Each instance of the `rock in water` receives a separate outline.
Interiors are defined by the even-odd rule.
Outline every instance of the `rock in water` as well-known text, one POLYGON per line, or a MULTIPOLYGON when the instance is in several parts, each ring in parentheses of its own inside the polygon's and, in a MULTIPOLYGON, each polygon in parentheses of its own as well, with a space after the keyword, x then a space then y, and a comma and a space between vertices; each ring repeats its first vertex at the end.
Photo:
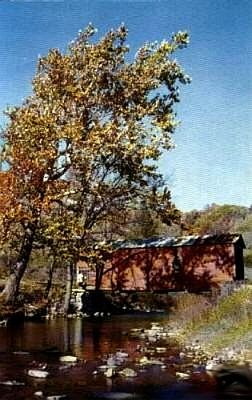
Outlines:
POLYGON ((114 372, 113 367, 112 369, 111 367, 107 369, 104 373, 104 375, 108 378, 112 378, 115 374, 115 370, 114 372))
POLYGON ((102 399, 115 400, 127 400, 138 399, 138 395, 134 394, 136 393, 117 392, 112 392, 108 393, 102 393, 102 399))
POLYGON ((215 371, 219 369, 220 364, 216 363, 218 362, 211 361, 209 361, 207 362, 205 367, 206 371, 211 372, 215 371))
POLYGON ((190 375, 187 373, 180 372, 176 372, 176 377, 181 380, 185 380, 190 378, 190 375))
POLYGON ((226 394, 230 394, 238 396, 243 395, 251 395, 252 391, 252 371, 250 368, 241 366, 242 367, 236 366, 222 366, 214 372, 214 376, 216 380, 218 387, 220 391, 226 394))
POLYGON ((67 355, 65 356, 61 356, 60 359, 61 362, 67 362, 72 363, 77 362, 77 357, 75 356, 67 355))
POLYGON ((29 370, 28 371, 28 375, 32 377, 39 378, 43 378, 43 379, 47 377, 49 374, 50 373, 44 370, 41 370, 31 369, 29 370))
POLYGON ((128 378, 136 377, 137 375, 137 374, 133 369, 129 368, 127 368, 123 369, 121 372, 120 370, 120 374, 124 376, 125 377, 130 377, 128 378))
POLYGON ((9 380, 5 381, 1 381, 0 384, 0 385, 13 386, 23 386, 26 384, 23 382, 19 382, 15 380, 9 380))
POLYGON ((121 358, 124 359, 129 357, 129 354, 123 351, 119 350, 120 351, 117 351, 115 355, 117 358, 121 358))

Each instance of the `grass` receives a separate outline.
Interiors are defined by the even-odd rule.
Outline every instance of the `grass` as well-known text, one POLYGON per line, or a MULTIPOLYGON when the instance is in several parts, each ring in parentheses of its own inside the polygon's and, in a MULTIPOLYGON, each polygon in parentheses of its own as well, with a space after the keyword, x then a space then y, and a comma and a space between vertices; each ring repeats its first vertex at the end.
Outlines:
POLYGON ((209 351, 213 353, 229 346, 239 345, 241 347, 244 341, 244 337, 248 337, 248 342, 252 343, 252 286, 246 286, 234 292, 230 295, 220 300, 215 305, 212 300, 201 295, 183 294, 177 301, 176 310, 172 318, 172 322, 183 331, 183 336, 187 339, 197 338, 203 346, 207 347, 209 351))
POLYGON ((248 333, 252 333, 252 319, 245 319, 247 318, 243 319, 238 323, 230 328, 226 330, 220 335, 218 335, 218 333, 213 337, 211 342, 209 346, 210 351, 214 351, 213 352, 221 350, 222 348, 229 347, 233 345, 239 341, 243 343, 244 338, 248 333))

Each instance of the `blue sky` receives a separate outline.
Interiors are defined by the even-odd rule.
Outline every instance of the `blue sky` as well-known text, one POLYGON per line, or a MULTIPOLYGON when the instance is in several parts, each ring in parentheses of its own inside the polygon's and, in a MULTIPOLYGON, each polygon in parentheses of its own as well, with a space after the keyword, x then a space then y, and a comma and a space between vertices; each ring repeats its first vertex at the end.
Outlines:
MULTIPOLYGON (((18 105, 31 91, 31 80, 34 74, 38 55, 45 55, 51 47, 63 49, 77 34, 78 30, 83 28, 91 21, 98 29, 97 39, 110 29, 124 22, 129 30, 128 42, 133 57, 138 47, 147 41, 162 40, 178 30, 188 30, 191 37, 190 46, 176 55, 185 70, 192 78, 192 83, 181 88, 181 102, 176 109, 181 123, 174 136, 176 148, 161 160, 160 169, 168 179, 176 205, 184 211, 203 207, 210 203, 248 205, 252 203, 252 0, 106 0, 102 1, 88 0, 1 0, 0 5, 0 109, 1 113, 8 105, 18 105)), ((1 114, 2 125, 4 120, 1 114)))

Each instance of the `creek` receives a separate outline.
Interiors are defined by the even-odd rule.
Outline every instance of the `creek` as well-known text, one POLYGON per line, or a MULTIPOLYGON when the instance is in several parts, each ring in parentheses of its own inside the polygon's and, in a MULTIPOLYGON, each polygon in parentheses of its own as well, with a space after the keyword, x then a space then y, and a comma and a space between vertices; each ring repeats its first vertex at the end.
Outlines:
POLYGON ((214 386, 209 383, 199 371, 195 371, 194 377, 187 380, 179 380, 176 375, 176 365, 179 349, 164 341, 150 342, 138 336, 131 336, 131 329, 148 329, 153 322, 161 325, 167 321, 167 316, 163 313, 149 313, 118 316, 103 319, 57 319, 41 322, 26 322, 22 324, 4 327, 0 327, 0 400, 29 400, 42 399, 57 400, 61 399, 82 400, 92 399, 134 400, 220 400, 214 386), (127 355, 119 368, 133 370, 137 373, 135 377, 127 377, 117 374, 112 377, 106 377, 102 368, 119 351, 127 355), (30 369, 44 369, 50 374, 44 379, 31 377, 27 374, 30 369), (139 364, 139 359, 147 356, 162 360, 163 366, 158 364, 148 365, 139 364), (77 363, 61 363, 59 357, 63 355, 72 355, 78 358, 77 363), (159 354, 155 353, 158 347, 163 351, 159 354))

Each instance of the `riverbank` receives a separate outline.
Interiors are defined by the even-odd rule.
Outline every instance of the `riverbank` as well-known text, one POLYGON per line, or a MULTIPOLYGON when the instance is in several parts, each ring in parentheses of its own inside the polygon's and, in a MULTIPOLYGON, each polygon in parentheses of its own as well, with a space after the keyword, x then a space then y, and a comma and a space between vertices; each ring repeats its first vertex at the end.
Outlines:
POLYGON ((220 299, 214 305, 212 300, 200 295, 186 294, 177 299, 176 309, 170 319, 169 329, 172 329, 177 336, 186 351, 193 352, 196 360, 204 360, 208 369, 215 369, 219 364, 228 363, 243 364, 252 367, 252 289, 251 285, 244 285, 240 288, 235 290, 232 294, 220 299))
POLYGON ((174 304, 174 297, 168 293, 164 293, 128 291, 103 291, 87 290, 79 288, 73 288, 72 297, 68 314, 64 313, 64 296, 61 290, 57 287, 52 296, 48 298, 44 298, 40 287, 36 287, 29 284, 21 293, 14 306, 6 305, 0 303, 0 326, 2 321, 35 320, 51 319, 61 317, 74 318, 97 317, 103 318, 113 315, 121 315, 142 312, 148 313, 153 312, 163 312, 169 315, 170 311, 174 304))

